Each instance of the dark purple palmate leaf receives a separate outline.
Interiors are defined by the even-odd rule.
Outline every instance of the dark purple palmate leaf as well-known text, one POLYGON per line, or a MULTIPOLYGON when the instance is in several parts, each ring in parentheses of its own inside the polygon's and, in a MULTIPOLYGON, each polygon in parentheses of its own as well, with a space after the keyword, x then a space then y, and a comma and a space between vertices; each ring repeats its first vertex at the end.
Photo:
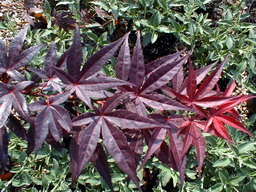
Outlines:
POLYGON ((33 82, 30 81, 24 81, 14 85, 10 85, 2 83, 0 83, 0 127, 2 127, 6 122, 11 112, 12 106, 18 114, 26 121, 31 123, 31 119, 29 115, 27 106, 25 98, 21 92, 23 90, 33 82))
MULTIPOLYGON (((62 67, 65 63, 67 58, 68 51, 67 51, 60 57, 58 61, 57 62, 56 49, 56 44, 54 43, 52 43, 45 58, 44 63, 44 67, 45 68, 41 69, 30 68, 28 69, 37 75, 46 82, 47 86, 44 86, 44 88, 46 88, 50 85, 56 90, 59 92, 62 92, 61 87, 59 80, 59 79, 55 74, 55 72, 52 67, 54 66, 58 67, 62 67)), ((35 79, 34 81, 36 81, 35 79)))
POLYGON ((123 128, 135 130, 145 129, 157 127, 162 126, 152 120, 138 115, 129 111, 123 110, 110 111, 115 108, 121 100, 125 98, 127 94, 117 94, 109 99, 102 108, 94 108, 95 113, 86 113, 73 119, 73 126, 83 126, 80 131, 76 133, 70 145, 70 150, 72 173, 72 177, 75 181, 80 174, 86 164, 91 158, 94 152, 100 136, 100 132, 102 134, 105 145, 110 154, 114 158, 118 165, 140 189, 138 179, 136 175, 136 167, 134 155, 124 135, 120 129, 115 126, 123 128))
POLYGON ((20 68, 25 66, 37 55, 38 51, 42 49, 45 45, 37 45, 25 50, 22 50, 22 46, 27 32, 27 28, 24 29, 20 31, 20 32, 11 42, 8 53, 7 54, 7 49, 4 45, 3 42, 0 42, 0 74, 6 73, 7 74, 12 78, 18 81, 23 81, 25 80, 21 73, 17 71, 20 68))
POLYGON ((114 191, 113 186, 111 180, 111 176, 108 164, 107 157, 104 151, 104 150, 100 144, 98 144, 93 155, 92 156, 90 160, 92 160, 91 161, 99 172, 100 174, 107 183, 111 190, 114 191))
POLYGON ((130 58, 128 39, 124 42, 118 56, 116 67, 116 73, 117 77, 123 80, 133 83, 133 86, 118 86, 119 90, 123 92, 129 93, 126 106, 128 109, 141 115, 146 116, 147 112, 145 105, 147 105, 152 108, 160 110, 191 110, 180 103, 171 100, 159 94, 154 94, 154 91, 160 88, 168 83, 181 68, 183 63, 187 60, 188 56, 180 57, 183 51, 164 57, 145 65, 143 55, 142 48, 140 42, 140 34, 141 33, 137 32, 137 41, 134 49, 132 58, 130 58))
POLYGON ((10 130, 16 135, 22 139, 27 141, 27 131, 21 123, 21 121, 16 117, 12 114, 10 114, 8 120, 7 119, 6 125, 8 128, 10 130))
POLYGON ((29 108, 33 111, 39 111, 40 109, 40 113, 36 116, 35 123, 35 128, 36 130, 34 134, 35 138, 35 144, 34 148, 35 152, 37 152, 47 137, 48 133, 50 133, 50 134, 56 142, 59 142, 63 134, 62 131, 63 128, 66 132, 70 132, 70 131, 72 127, 72 123, 68 113, 63 107, 58 104, 60 104, 67 100, 67 98, 71 95, 67 93, 64 94, 60 94, 54 97, 50 97, 50 98, 46 100, 40 101, 30 104, 29 108))
MULTIPOLYGON (((97 91, 103 90, 114 87, 122 85, 130 85, 126 82, 115 78, 111 78, 106 76, 100 75, 96 75, 103 66, 115 53, 122 43, 128 36, 128 34, 122 38, 111 44, 103 48, 99 51, 90 57, 80 70, 83 58, 82 57, 82 47, 81 43, 80 38, 79 28, 77 26, 72 46, 70 47, 69 52, 67 58, 67 73, 60 69, 55 67, 53 68, 57 75, 62 81, 66 87, 66 91, 70 92, 71 94, 75 92, 76 96, 84 102, 89 106, 92 107, 91 102, 91 97, 97 93, 97 91)), ((103 93, 101 96, 104 97, 103 93)))
POLYGON ((1 171, 4 171, 5 169, 8 157, 8 146, 9 140, 7 131, 5 127, 1 127, 0 130, 0 159, 1 167, 1 171))
POLYGON ((150 157, 154 154, 155 154, 158 159, 169 166, 178 171, 179 171, 181 184, 184 182, 185 175, 185 171, 186 159, 185 155, 182 155, 182 151, 184 146, 184 142, 180 136, 178 131, 179 131, 178 127, 184 120, 182 116, 173 116, 169 117, 163 116, 159 114, 150 114, 149 117, 160 123, 164 124, 168 127, 166 128, 156 128, 152 133, 149 139, 148 143, 149 147, 143 162, 142 167, 150 157), (165 140, 166 136, 169 140, 169 145, 165 144, 165 140))

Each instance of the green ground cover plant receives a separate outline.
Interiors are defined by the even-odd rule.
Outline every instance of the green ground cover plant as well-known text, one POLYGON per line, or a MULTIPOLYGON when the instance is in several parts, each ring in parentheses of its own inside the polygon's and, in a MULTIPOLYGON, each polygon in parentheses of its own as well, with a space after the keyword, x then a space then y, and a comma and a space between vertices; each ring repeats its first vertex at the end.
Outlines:
POLYGON ((244 101, 253 98, 253 96, 231 96, 235 87, 235 82, 231 83, 225 91, 221 92, 217 84, 226 60, 221 63, 207 78, 206 76, 216 63, 194 71, 190 55, 182 55, 183 51, 169 55, 146 64, 144 62, 139 32, 137 32, 137 40, 131 57, 128 42, 128 34, 113 43, 109 44, 94 54, 82 65, 83 59, 79 28, 77 26, 72 46, 57 61, 55 44, 51 45, 45 58, 43 69, 38 69, 25 67, 44 45, 37 45, 22 51, 21 48, 26 36, 27 29, 22 30, 12 41, 9 50, 1 43, 1 112, 2 142, 1 165, 4 170, 7 160, 8 145, 7 128, 6 123, 12 124, 12 132, 28 142, 28 153, 38 152, 45 140, 60 150, 63 139, 71 139, 69 143, 69 153, 71 164, 72 181, 75 182, 89 160, 93 163, 110 188, 113 189, 105 148, 115 161, 120 169, 134 182, 138 190, 142 190, 137 175, 136 169, 141 160, 144 142, 149 146, 141 166, 142 167, 153 154, 161 161, 179 172, 181 187, 185 179, 186 155, 193 144, 197 154, 197 171, 200 176, 205 156, 205 139, 202 133, 205 132, 227 140, 232 145, 231 139, 224 124, 229 125, 252 136, 250 132, 239 122, 240 118, 234 107, 244 101), (99 72, 103 66, 115 53, 121 45, 115 69, 117 78, 109 77, 99 72), (189 70, 186 78, 183 72, 183 64, 189 59, 189 70), (28 70, 36 74, 27 80, 23 73, 28 70), (182 115, 170 111, 188 111, 182 115), (65 107, 65 103, 72 103, 72 108, 65 107), (18 120, 22 119, 29 128, 24 128, 23 123, 18 120), (161 89, 166 95, 161 94, 156 91, 161 89), (26 95, 30 96, 27 102, 26 95), (14 108, 16 115, 12 114, 14 108))
POLYGON ((29 191, 82 191, 86 190, 95 191, 216 191, 255 191, 255 154, 254 129, 255 115, 251 114, 245 124, 237 111, 237 106, 254 97, 235 93, 237 83, 228 79, 234 79, 245 88, 254 92, 254 55, 255 49, 254 24, 248 22, 249 14, 241 13, 244 2, 238 3, 233 6, 222 5, 223 17, 215 21, 204 12, 208 10, 210 1, 120 1, 89 2, 71 1, 44 1, 43 11, 47 24, 44 29, 37 29, 37 21, 31 24, 33 30, 24 29, 12 41, 8 48, 2 42, 0 52, 0 79, 1 159, 2 171, 9 169, 10 180, 1 180, 1 188, 6 191, 14 190, 29 191), (155 45, 166 34, 174 36, 176 40, 172 42, 171 55, 149 57, 145 52, 146 48, 155 45), (225 77, 229 83, 221 86, 219 79, 225 77), (249 71, 245 81, 240 73, 245 71, 249 71), (188 50, 177 48, 179 43, 180 44, 188 50), (124 30, 120 30, 120 25, 125 26, 124 30), (250 127, 251 133, 244 127, 250 127), (153 4, 155 9, 149 9, 153 4), (134 30, 129 35, 128 30, 134 30), (246 133, 249 137, 239 131, 246 133))

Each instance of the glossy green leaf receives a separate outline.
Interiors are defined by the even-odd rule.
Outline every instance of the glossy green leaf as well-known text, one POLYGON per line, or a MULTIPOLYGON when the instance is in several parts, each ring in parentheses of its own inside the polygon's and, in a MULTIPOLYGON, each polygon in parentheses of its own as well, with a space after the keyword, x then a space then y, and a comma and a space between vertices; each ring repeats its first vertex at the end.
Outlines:
POLYGON ((216 161, 213 165, 213 167, 224 167, 228 166, 231 162, 230 159, 225 157, 225 158, 220 159, 216 161))

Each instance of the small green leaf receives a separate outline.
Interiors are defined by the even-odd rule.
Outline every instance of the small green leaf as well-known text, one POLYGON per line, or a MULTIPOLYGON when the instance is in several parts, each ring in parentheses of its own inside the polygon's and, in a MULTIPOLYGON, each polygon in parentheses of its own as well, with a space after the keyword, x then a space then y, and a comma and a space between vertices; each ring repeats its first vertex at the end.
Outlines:
POLYGON ((186 175, 191 179, 196 179, 197 172, 195 171, 190 170, 186 170, 186 175))
POLYGON ((230 184, 234 186, 239 186, 241 183, 246 177, 246 175, 241 175, 243 176, 237 176, 229 179, 229 184, 230 184))
POLYGON ((227 179, 223 173, 222 172, 218 172, 218 174, 222 184, 226 184, 227 183, 227 179))
POLYGON ((174 32, 175 31, 171 30, 171 28, 167 26, 163 25, 159 25, 157 28, 157 29, 159 32, 170 33, 174 32))
POLYGON ((158 11, 153 15, 152 22, 153 26, 156 28, 160 25, 162 17, 160 13, 158 11))
POLYGON ((156 33, 152 33, 151 36, 151 42, 152 44, 157 40, 158 36, 158 34, 156 33))
POLYGON ((224 19, 228 20, 232 20, 233 16, 232 17, 232 13, 229 8, 228 10, 227 8, 226 13, 226 14, 224 18, 224 19))
POLYGON ((87 32, 86 35, 92 40, 96 42, 98 41, 98 38, 96 34, 95 36, 95 34, 91 32, 87 32))
POLYGON ((242 163, 248 167, 254 169, 256 169, 256 163, 250 160, 244 160, 242 163))
POLYGON ((50 15, 51 15, 51 8, 49 3, 48 0, 45 0, 44 2, 45 12, 50 15))
POLYGON ((231 162, 229 158, 224 158, 217 160, 213 165, 213 167, 224 167, 228 166, 231 162))
POLYGON ((222 192, 223 186, 222 184, 218 183, 216 184, 210 188, 209 192, 222 192))
POLYGON ((239 73, 243 72, 246 68, 247 66, 247 62, 245 60, 241 62, 237 67, 236 71, 239 73))
POLYGON ((256 74, 255 63, 255 58, 253 54, 252 54, 249 60, 249 66, 253 73, 254 74, 256 74))
POLYGON ((230 36, 226 38, 226 45, 229 50, 231 50, 233 46, 234 43, 232 37, 230 37, 230 36))
POLYGON ((252 142, 249 142, 241 144, 238 146, 237 147, 239 151, 239 153, 245 153, 250 151, 254 151, 255 149, 255 144, 252 142))

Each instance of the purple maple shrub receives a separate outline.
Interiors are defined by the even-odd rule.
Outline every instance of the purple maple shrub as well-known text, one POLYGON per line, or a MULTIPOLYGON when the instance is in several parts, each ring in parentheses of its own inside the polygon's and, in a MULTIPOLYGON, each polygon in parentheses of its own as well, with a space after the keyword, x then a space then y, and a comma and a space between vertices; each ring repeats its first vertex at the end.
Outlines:
POLYGON ((128 41, 129 34, 103 48, 89 58, 83 63, 82 47, 79 29, 76 27, 73 44, 58 60, 56 54, 56 47, 53 42, 46 55, 42 69, 27 68, 29 63, 44 45, 35 46, 22 51, 23 42, 25 38, 27 29, 22 30, 12 41, 8 50, 2 42, 0 42, 0 149, 1 166, 4 170, 8 157, 8 131, 12 131, 18 136, 28 141, 28 153, 37 152, 45 141, 59 149, 63 147, 61 138, 70 138, 69 147, 70 162, 73 182, 77 179, 89 161, 93 163, 112 190, 111 175, 108 166, 106 151, 110 154, 123 172, 141 189, 137 173, 138 168, 143 166, 153 156, 180 173, 181 184, 185 180, 186 155, 192 146, 196 148, 199 175, 202 168, 206 152, 205 139, 202 133, 206 132, 226 140, 231 144, 233 144, 225 125, 230 126, 252 136, 242 123, 238 113, 233 107, 253 97, 244 95, 234 96, 235 82, 231 83, 224 92, 220 91, 217 84, 226 61, 220 64, 214 63, 203 68, 195 70, 190 59, 190 54, 186 54, 182 51, 163 57, 149 63, 145 64, 140 40, 140 32, 137 33, 137 40, 131 57, 128 41), (115 69, 116 77, 109 77, 101 73, 101 69, 116 52, 120 48, 115 69), (27 80, 24 74, 26 70, 34 75, 32 79, 27 80), (183 66, 187 61, 189 65, 187 75, 184 75, 183 66), (21 119, 30 125, 30 129, 25 129, 21 119), (145 145, 149 146, 147 152, 143 154, 143 149, 145 145), (210 73, 215 64, 217 69, 210 73))

